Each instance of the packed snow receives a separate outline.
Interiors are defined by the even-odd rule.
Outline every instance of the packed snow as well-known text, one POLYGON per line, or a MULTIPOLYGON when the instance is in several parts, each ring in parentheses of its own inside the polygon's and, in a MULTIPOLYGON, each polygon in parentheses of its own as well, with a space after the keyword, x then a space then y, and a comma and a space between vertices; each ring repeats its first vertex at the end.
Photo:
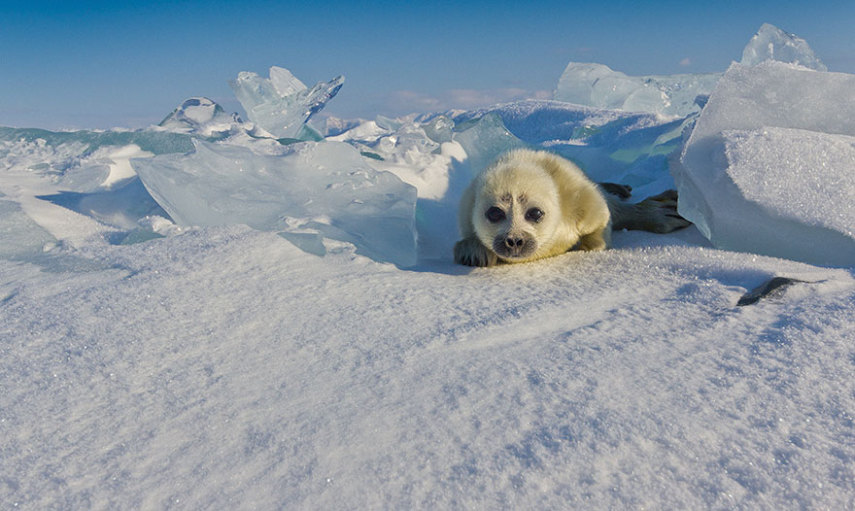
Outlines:
POLYGON ((714 78, 679 76, 679 84, 706 82, 708 98, 677 114, 631 98, 635 91, 609 105, 529 100, 464 112, 424 112, 399 119, 327 120, 325 128, 311 118, 339 91, 343 78, 309 88, 284 68, 271 68, 269 79, 242 72, 234 86, 250 120, 228 113, 208 98, 189 98, 157 126, 138 131, 66 132, 0 127, 0 502, 22 509, 236 508, 241 509, 624 509, 845 509, 855 507, 855 289, 852 76, 824 70, 805 41, 765 24, 745 49, 742 61, 714 78), (635 201, 677 185, 681 211, 699 226, 666 235, 618 231, 612 251, 573 253, 531 263, 472 270, 452 263, 457 199, 473 175, 497 155, 516 147, 544 148, 573 159, 595 180, 631 184, 635 201))

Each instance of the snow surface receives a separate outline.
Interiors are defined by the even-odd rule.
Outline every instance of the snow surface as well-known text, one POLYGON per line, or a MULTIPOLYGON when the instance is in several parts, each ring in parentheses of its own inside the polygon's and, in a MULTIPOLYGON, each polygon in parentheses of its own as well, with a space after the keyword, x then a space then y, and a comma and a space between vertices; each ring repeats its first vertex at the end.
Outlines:
MULTIPOLYGON (((631 183, 638 199, 674 185, 668 170, 684 151, 695 121, 546 101, 524 101, 477 111, 335 123, 335 135, 318 142, 314 128, 300 131, 308 140, 286 145, 201 98, 190 98, 159 126, 136 132, 51 132, 0 127, 0 502, 20 509, 625 509, 846 509, 855 507, 855 263, 826 265, 717 249, 695 227, 667 235, 618 231, 613 251, 569 254, 531 263, 473 270, 452 263, 458 195, 483 164, 510 147, 544 147, 574 159, 596 179, 631 183), (405 248, 401 234, 350 213, 376 210, 383 202, 408 204, 418 243, 405 248), (383 258, 392 243, 411 261, 383 258), (789 283, 765 295, 768 282, 789 283), (749 292, 757 303, 737 305, 749 292)), ((781 202, 795 223, 825 222, 826 228, 843 229, 851 216, 830 217, 787 183, 803 183, 851 198, 850 135, 768 123, 757 124, 709 129, 728 143, 731 164, 719 167, 755 201, 781 202), (806 179, 794 170, 806 162, 831 164, 806 179), (771 181, 749 171, 759 161, 776 173, 771 181), (807 151, 802 139, 825 149, 807 151)), ((712 207, 737 208, 742 198, 726 196, 712 207)), ((828 108, 821 94, 803 107, 828 108)), ((794 101, 770 86, 768 96, 794 101)), ((693 132, 703 129, 706 108, 693 132)))

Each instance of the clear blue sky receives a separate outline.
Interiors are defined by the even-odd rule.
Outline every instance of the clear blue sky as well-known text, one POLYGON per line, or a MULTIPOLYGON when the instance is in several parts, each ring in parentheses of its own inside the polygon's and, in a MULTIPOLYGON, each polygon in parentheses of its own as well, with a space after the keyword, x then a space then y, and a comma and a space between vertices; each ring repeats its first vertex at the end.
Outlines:
POLYGON ((163 2, 0 0, 0 126, 63 128, 141 127, 158 122, 187 97, 207 95, 231 111, 240 111, 227 82, 244 69, 266 75, 271 64, 286 67, 309 86, 343 73, 347 83, 325 111, 341 117, 392 115, 474 105, 520 95, 549 95, 568 61, 598 62, 629 74, 660 74, 723 71, 732 60, 740 60, 742 48, 764 21, 805 38, 830 70, 855 73, 855 0, 798 2, 784 0, 626 1, 465 2, 340 1, 302 2, 192 0, 163 2))

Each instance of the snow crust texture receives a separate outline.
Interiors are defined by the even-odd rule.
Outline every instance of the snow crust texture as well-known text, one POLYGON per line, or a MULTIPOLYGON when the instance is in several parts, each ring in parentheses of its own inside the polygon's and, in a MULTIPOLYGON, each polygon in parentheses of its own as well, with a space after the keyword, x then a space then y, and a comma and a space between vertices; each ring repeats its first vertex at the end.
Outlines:
POLYGON ((855 501, 853 395, 853 310, 855 283, 848 272, 683 245, 676 239, 657 247, 653 236, 629 239, 623 249, 599 254, 570 254, 538 263, 463 274, 450 264, 411 273, 369 261, 344 248, 319 259, 272 234, 232 227, 211 228, 142 244, 87 250, 102 270, 48 274, 30 264, 0 261, 4 391, 0 395, 3 461, 8 468, 0 490, 3 500, 24 507, 143 507, 335 508, 576 507, 849 508, 855 501), (739 294, 780 273, 813 283, 791 287, 783 299, 735 308, 739 294))

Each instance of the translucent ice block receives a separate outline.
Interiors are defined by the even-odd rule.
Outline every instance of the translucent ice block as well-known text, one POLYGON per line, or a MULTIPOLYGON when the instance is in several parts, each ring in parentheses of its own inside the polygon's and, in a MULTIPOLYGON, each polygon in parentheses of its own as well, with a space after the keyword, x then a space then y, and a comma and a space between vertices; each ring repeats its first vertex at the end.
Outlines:
POLYGON ((795 64, 821 71, 827 70, 826 66, 818 58, 805 40, 794 35, 789 34, 770 24, 764 23, 756 35, 754 35, 744 49, 740 63, 746 65, 755 65, 767 60, 772 60, 795 64))
POLYGON ((629 76, 601 64, 571 62, 566 68, 553 95, 556 100, 599 108, 649 112, 683 117, 694 111, 699 110, 706 96, 711 92, 721 75, 717 73, 705 74, 681 74, 662 76, 629 76))
POLYGON ((855 166, 855 153, 852 149, 855 133, 855 75, 814 71, 790 64, 768 61, 752 67, 734 63, 722 79, 701 115, 673 172, 680 195, 679 212, 693 222, 716 246, 802 260, 817 264, 850 265, 855 262, 852 203, 855 190, 852 170, 855 166))
POLYGON ((274 66, 270 68, 270 78, 264 78, 253 72, 242 72, 230 84, 237 98, 244 108, 250 120, 277 138, 298 138, 304 125, 312 116, 323 108, 327 102, 337 94, 344 82, 344 76, 339 76, 328 82, 320 82, 310 89, 286 69, 274 66))
POLYGON ((214 138, 222 138, 226 136, 233 130, 233 126, 242 122, 237 114, 227 114, 219 104, 205 97, 194 97, 186 100, 164 119, 159 126, 175 132, 198 134, 205 137, 214 138))
POLYGON ((461 145, 466 153, 468 162, 473 176, 482 170, 500 155, 512 149, 527 147, 527 144, 515 136, 505 127, 500 116, 495 113, 489 113, 480 118, 456 126, 457 132, 453 134, 453 140, 461 145))
MULTIPOLYGON (((352 243, 364 254, 376 260, 392 262, 401 266, 410 266, 416 263, 416 241, 414 221, 416 190, 389 172, 378 172, 350 145, 337 142, 308 142, 292 145, 283 156, 260 155, 244 147, 209 143, 196 140, 196 151, 187 155, 171 155, 134 161, 134 166, 150 194, 178 224, 206 226, 242 223, 258 229, 286 232, 291 241, 306 238, 316 239, 315 234, 352 243)), ((312 251, 317 252, 320 243, 311 242, 312 251)))
MULTIPOLYGON (((571 62, 566 68, 553 95, 556 100, 600 108, 653 113, 683 117, 701 109, 722 75, 721 73, 630 76, 601 64, 571 62)), ((792 63, 822 71, 827 70, 805 40, 781 30, 769 24, 763 24, 743 50, 741 63, 750 66, 769 60, 792 63)))

